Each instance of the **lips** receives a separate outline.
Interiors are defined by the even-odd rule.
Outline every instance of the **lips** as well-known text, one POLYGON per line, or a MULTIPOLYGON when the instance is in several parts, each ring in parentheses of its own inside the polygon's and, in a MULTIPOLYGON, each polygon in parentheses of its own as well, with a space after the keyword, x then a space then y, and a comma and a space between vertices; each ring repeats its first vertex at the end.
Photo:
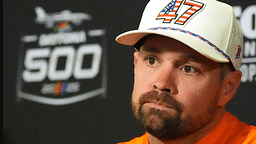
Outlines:
POLYGON ((173 107, 172 107, 167 104, 162 102, 158 102, 158 105, 164 106, 168 108, 173 109, 173 107))
POLYGON ((163 107, 170 109, 174 109, 174 108, 167 104, 163 102, 159 102, 153 101, 152 102, 148 102, 143 104, 143 105, 148 104, 152 106, 153 107, 158 107, 165 108, 163 107))
POLYGON ((156 108, 157 106, 165 108, 164 107, 171 109, 172 109, 178 112, 182 112, 181 104, 170 95, 170 93, 166 92, 150 91, 152 92, 149 92, 142 94, 139 100, 139 102, 141 106, 145 104, 151 104, 153 107, 155 104, 156 108))

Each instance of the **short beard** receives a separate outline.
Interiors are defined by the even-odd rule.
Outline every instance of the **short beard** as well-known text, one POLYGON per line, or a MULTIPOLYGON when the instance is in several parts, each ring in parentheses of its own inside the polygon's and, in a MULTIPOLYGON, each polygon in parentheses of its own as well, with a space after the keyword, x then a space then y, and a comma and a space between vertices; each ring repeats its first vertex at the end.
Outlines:
POLYGON ((169 92, 163 92, 159 93, 155 91, 153 91, 141 95, 139 100, 139 104, 132 103, 132 109, 136 119, 140 126, 146 131, 152 135, 162 140, 174 140, 181 137, 188 135, 195 132, 203 127, 208 124, 216 113, 217 105, 215 101, 213 105, 208 107, 208 111, 204 114, 198 116, 194 118, 190 115, 182 118, 183 109, 181 104, 177 100, 173 99, 169 92), (175 113, 171 114, 165 111, 154 108, 147 109, 142 106, 146 103, 150 103, 151 102, 161 102, 165 103, 175 111, 175 113))

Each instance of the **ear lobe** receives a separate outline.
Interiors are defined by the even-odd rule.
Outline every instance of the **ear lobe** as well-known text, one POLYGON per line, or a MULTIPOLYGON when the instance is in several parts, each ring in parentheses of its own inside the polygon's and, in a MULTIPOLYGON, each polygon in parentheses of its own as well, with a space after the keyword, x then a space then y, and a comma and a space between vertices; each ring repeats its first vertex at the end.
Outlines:
POLYGON ((231 72, 224 77, 226 78, 224 78, 222 87, 221 96, 219 100, 219 105, 222 106, 226 105, 226 103, 232 99, 236 92, 241 82, 241 79, 242 75, 241 71, 237 70, 233 72, 231 72))

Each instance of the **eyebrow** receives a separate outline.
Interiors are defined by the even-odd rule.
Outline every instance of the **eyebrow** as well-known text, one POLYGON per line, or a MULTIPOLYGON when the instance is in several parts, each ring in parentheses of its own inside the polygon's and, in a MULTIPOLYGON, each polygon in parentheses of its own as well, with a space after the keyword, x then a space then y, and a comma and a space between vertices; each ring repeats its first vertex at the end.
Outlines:
POLYGON ((143 46, 142 48, 141 46, 141 50, 148 52, 160 53, 163 52, 159 49, 154 47, 147 47, 143 46))
POLYGON ((189 54, 182 54, 180 57, 186 60, 198 62, 203 63, 207 63, 207 62, 203 57, 207 58, 204 56, 198 56, 200 55, 198 52, 199 55, 196 55, 188 53, 189 54))
MULTIPOLYGON (((198 56, 202 54, 197 53, 199 54, 197 55, 189 53, 185 53, 187 54, 181 54, 180 57, 182 59, 192 61, 203 63, 207 63, 203 57, 207 58, 204 56, 200 57, 202 56, 198 56)), ((162 53, 162 50, 159 49, 155 47, 146 47, 144 46, 141 50, 148 52, 157 53, 162 53)))

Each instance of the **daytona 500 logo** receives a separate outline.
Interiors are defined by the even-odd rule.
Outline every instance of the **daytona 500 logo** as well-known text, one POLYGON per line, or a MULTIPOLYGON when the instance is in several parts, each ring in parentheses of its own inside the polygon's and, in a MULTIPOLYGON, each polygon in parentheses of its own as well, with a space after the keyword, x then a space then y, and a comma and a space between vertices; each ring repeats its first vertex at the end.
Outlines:
POLYGON ((36 7, 35 10, 37 15, 36 24, 41 26, 41 29, 38 29, 38 33, 34 34, 24 35, 22 38, 22 44, 20 50, 20 54, 19 75, 17 85, 17 94, 18 98, 25 99, 40 103, 52 105, 64 105, 78 102, 93 97, 101 95, 104 96, 106 92, 106 58, 104 44, 105 29, 84 29, 86 26, 81 23, 91 20, 91 16, 85 13, 72 13, 71 11, 67 10, 57 13, 51 13, 47 14, 42 7, 36 7))

